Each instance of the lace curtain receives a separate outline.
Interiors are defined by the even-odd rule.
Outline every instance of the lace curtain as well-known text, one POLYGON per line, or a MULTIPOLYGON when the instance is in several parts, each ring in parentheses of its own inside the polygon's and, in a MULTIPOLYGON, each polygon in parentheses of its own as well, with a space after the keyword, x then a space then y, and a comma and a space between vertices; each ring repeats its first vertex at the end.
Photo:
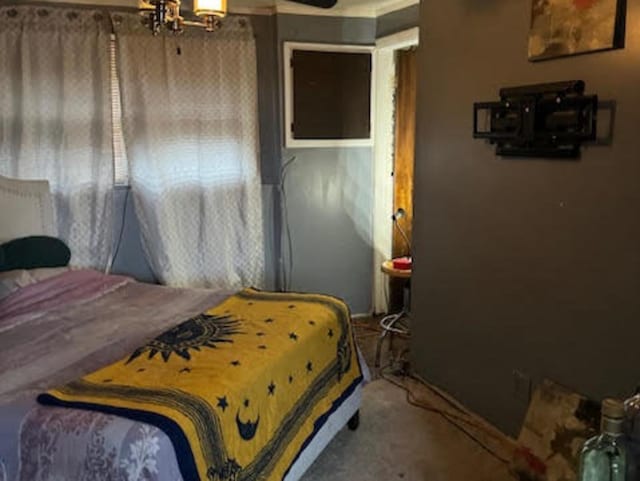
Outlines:
POLYGON ((116 17, 117 53, 122 99, 124 137, 130 166, 130 177, 137 215, 141 225, 143 246, 155 275, 165 284, 177 286, 228 288, 262 284, 264 268, 264 248, 260 177, 258 161, 257 84, 255 44, 250 23, 244 18, 228 17, 220 30, 213 34, 191 28, 179 36, 152 36, 135 14, 116 17))
POLYGON ((104 268, 110 251, 112 236, 111 196, 113 179, 112 162, 109 57, 110 20, 100 12, 88 10, 16 6, 0 8, 0 174, 21 179, 49 179, 53 197, 59 237, 66 241, 72 252, 72 265, 104 268))

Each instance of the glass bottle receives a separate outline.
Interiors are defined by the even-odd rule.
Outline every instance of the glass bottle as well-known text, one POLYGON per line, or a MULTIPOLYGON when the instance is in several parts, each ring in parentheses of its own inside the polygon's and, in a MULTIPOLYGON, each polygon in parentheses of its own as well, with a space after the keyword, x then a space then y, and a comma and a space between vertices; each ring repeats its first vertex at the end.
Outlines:
POLYGON ((626 481, 626 464, 627 451, 624 433, 625 410, 623 402, 613 399, 605 399, 602 404, 601 434, 586 441, 581 454, 579 474, 579 481, 626 481))
POLYGON ((625 429, 628 440, 628 454, 627 481, 640 481, 640 388, 635 396, 625 401, 626 421, 626 425, 625 429))

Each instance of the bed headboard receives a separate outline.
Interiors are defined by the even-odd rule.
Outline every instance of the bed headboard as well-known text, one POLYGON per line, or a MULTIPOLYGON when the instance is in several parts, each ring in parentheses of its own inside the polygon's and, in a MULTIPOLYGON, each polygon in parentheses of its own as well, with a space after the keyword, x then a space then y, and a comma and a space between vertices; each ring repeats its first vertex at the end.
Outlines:
POLYGON ((56 236, 56 229, 54 221, 52 199, 48 181, 33 181, 19 180, 0 176, 0 243, 11 239, 33 235, 43 235, 56 236))

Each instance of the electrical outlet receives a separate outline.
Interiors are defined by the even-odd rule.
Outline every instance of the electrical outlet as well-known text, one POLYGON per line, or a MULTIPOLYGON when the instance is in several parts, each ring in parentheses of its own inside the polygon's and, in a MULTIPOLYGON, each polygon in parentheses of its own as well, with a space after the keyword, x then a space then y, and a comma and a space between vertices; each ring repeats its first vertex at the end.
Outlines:
POLYGON ((531 379, 529 375, 522 371, 517 369, 512 370, 513 384, 513 394, 514 398, 515 398, 528 403, 530 401, 531 393, 531 379))

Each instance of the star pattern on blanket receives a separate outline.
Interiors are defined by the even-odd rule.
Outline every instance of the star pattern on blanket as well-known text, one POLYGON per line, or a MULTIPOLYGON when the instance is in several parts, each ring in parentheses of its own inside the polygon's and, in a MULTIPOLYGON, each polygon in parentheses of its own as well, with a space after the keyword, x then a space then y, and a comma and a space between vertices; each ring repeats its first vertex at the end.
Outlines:
POLYGON ((218 407, 224 412, 229 405, 227 400, 226 396, 216 398, 218 399, 217 407, 218 407))

